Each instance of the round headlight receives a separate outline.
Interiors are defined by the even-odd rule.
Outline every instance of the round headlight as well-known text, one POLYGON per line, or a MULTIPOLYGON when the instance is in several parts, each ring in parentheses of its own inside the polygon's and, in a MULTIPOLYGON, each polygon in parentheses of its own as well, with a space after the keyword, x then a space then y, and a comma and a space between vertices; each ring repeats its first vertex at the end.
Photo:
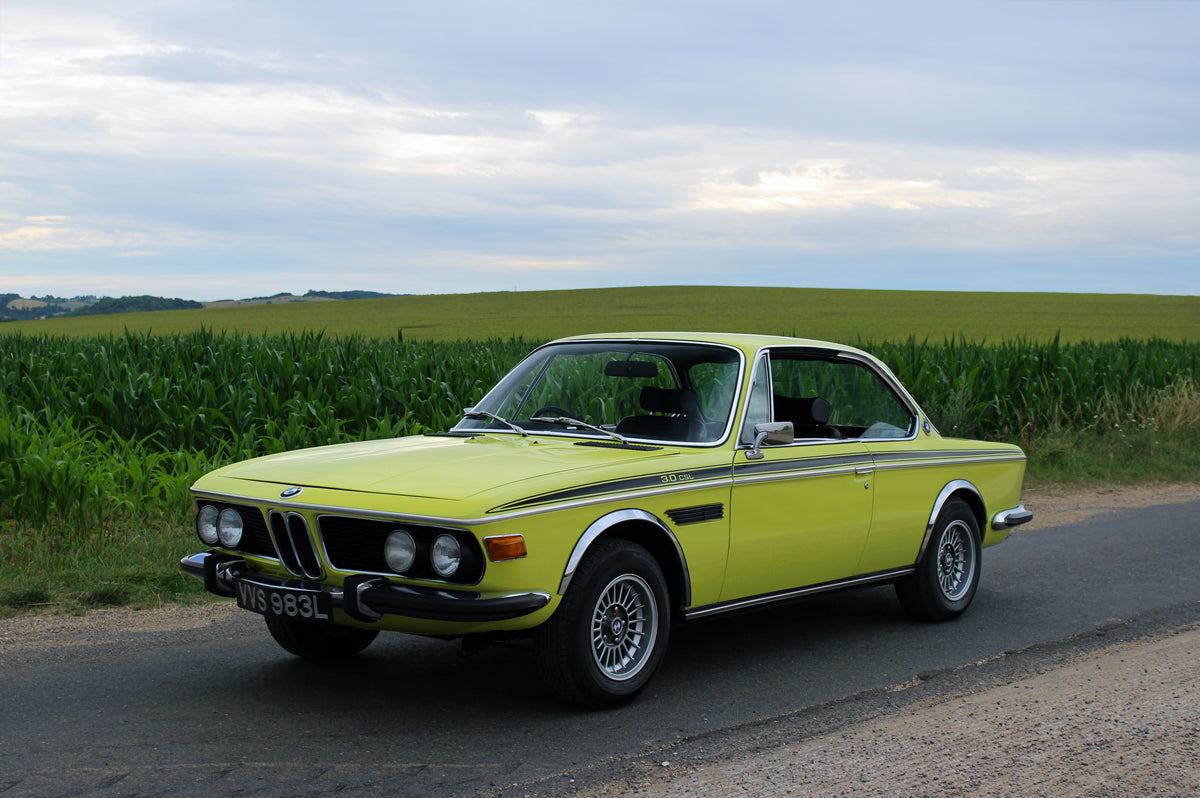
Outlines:
POLYGON ((219 538, 217 528, 218 509, 212 505, 205 505, 200 508, 197 518, 197 532, 200 539, 207 545, 216 545, 219 538))
POLYGON ((455 538, 448 534, 441 534, 434 541, 431 547, 430 554, 432 568, 440 577, 450 577, 457 571, 461 562, 461 546, 455 538))
POLYGON ((416 544, 412 535, 405 530, 397 529, 388 535, 385 542, 385 558, 389 567, 398 573, 403 573, 409 570, 415 561, 416 555, 416 544))
POLYGON ((234 548, 241 542, 243 534, 243 520, 236 510, 229 507, 220 512, 217 521, 217 531, 220 544, 228 548, 234 548))

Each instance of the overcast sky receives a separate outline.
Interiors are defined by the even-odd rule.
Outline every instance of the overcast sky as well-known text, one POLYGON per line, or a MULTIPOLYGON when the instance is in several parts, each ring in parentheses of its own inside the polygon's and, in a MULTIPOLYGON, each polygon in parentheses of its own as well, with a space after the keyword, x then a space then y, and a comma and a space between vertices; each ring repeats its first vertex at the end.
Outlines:
POLYGON ((433 293, 665 284, 1200 294, 1200 2, 1011 1, 902 2, 468 0, 406 1, 0 0, 0 294, 153 294, 205 300, 314 289, 433 293))

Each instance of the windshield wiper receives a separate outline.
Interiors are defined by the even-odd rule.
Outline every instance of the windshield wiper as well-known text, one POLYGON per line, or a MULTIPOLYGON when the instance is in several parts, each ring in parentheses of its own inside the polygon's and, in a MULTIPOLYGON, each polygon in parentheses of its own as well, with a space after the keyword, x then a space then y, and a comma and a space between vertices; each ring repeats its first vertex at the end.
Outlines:
POLYGON ((523 436, 528 436, 527 431, 511 421, 491 412, 472 409, 468 409, 464 411, 463 418, 475 420, 492 420, 500 423, 523 436))
POLYGON ((573 418, 562 416, 556 417, 534 417, 529 420, 544 423, 560 424, 566 426, 574 426, 594 431, 609 436, 624 445, 629 445, 628 439, 614 431, 605 429, 573 418))

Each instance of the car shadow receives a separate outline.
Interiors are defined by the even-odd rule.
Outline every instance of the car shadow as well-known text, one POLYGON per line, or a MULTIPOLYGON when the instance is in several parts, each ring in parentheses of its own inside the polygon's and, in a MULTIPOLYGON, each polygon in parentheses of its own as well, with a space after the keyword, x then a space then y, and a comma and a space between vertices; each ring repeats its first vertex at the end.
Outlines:
MULTIPOLYGON (((464 655, 458 642, 384 633, 362 654, 349 660, 319 663, 298 659, 277 648, 263 630, 261 642, 247 642, 256 655, 240 665, 240 677, 224 689, 262 706, 285 705, 301 694, 309 708, 328 706, 344 713, 384 711, 428 720, 443 714, 477 720, 489 716, 570 716, 578 713, 544 694, 537 675, 531 640, 492 646, 464 655)), ((874 656, 920 626, 904 617, 890 588, 865 588, 746 612, 690 622, 673 627, 665 663, 643 698, 617 712, 633 710, 648 696, 665 692, 678 701, 705 700, 714 694, 714 685, 748 685, 748 674, 781 682, 802 662, 828 676, 831 661, 843 663, 857 656, 874 656)))

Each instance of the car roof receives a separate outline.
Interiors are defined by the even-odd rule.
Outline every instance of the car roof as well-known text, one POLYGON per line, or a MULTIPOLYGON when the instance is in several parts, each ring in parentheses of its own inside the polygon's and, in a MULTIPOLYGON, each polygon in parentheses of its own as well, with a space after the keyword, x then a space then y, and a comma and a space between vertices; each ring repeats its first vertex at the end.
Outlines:
POLYGON ((552 342, 557 343, 568 341, 613 340, 675 341, 720 344, 734 346, 748 353, 753 353, 764 347, 790 346, 795 347, 811 347, 865 354, 856 348, 838 343, 820 340, 792 337, 737 333, 647 331, 639 332, 600 333, 572 336, 552 342))

